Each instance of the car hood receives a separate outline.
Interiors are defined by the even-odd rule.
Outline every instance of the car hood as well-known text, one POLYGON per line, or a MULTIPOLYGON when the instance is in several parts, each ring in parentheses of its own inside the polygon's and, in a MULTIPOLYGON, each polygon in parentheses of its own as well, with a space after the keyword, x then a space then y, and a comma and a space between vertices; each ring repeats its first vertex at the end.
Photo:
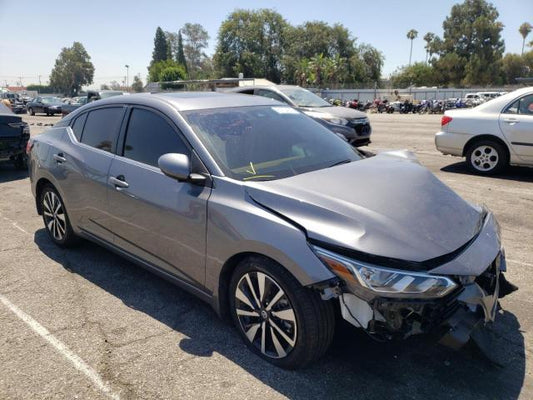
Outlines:
POLYGON ((329 107, 301 107, 301 111, 311 111, 319 113, 323 113, 335 116, 336 117, 348 119, 362 118, 366 118, 368 116, 364 113, 350 108, 339 106, 333 106, 329 107))
POLYGON ((461 198, 412 157, 403 152, 391 152, 354 162, 274 181, 246 183, 246 191, 255 202, 302 227, 310 240, 318 241, 345 249, 376 256, 419 263, 449 254, 455 251, 476 236, 481 226, 483 211, 471 205, 461 198))

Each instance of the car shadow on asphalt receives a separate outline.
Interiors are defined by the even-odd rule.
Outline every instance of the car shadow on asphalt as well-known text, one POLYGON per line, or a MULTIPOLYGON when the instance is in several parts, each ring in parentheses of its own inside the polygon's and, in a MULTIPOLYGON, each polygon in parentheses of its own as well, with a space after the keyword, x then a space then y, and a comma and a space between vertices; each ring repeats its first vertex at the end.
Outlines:
POLYGON ((12 181, 20 180, 28 178, 28 170, 25 169, 23 170, 16 169, 12 163, 6 162, 0 162, 0 183, 4 183, 12 181))
POLYGON ((259 380, 281 394, 292 399, 328 398, 387 399, 439 399, 443 398, 478 399, 518 399, 525 376, 525 348, 519 322, 512 313, 503 310, 490 330, 493 352, 491 356, 498 364, 489 361, 472 345, 457 352, 436 344, 434 338, 424 336, 414 337, 402 342, 378 343, 343 321, 338 326, 334 343, 324 358, 307 369, 295 371, 286 371, 272 366, 249 351, 231 325, 219 319, 211 308, 205 303, 168 282, 97 245, 84 241, 78 247, 66 250, 56 247, 49 239, 43 228, 35 233, 34 240, 43 253, 63 266, 66 270, 87 280, 119 299, 127 306, 142 312, 187 337, 175 344, 184 352, 199 357, 209 357, 216 352, 238 365, 259 380))
MULTIPOLYGON (((525 182, 533 182, 533 168, 514 166, 510 166, 501 173, 489 177, 491 178, 498 179, 511 180, 525 182)), ((446 172, 463 174, 475 176, 480 176, 470 171, 467 167, 466 162, 463 161, 448 165, 442 168, 441 167, 441 171, 446 172)))

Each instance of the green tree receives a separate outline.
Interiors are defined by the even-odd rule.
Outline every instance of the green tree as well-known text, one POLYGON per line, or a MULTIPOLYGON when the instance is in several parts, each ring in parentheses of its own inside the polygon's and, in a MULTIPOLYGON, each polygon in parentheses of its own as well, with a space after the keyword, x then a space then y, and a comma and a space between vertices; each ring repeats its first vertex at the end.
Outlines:
POLYGON ((241 72, 247 77, 263 77, 275 82, 281 82, 282 60, 284 49, 286 29, 288 25, 280 14, 271 10, 261 9, 256 11, 242 10, 237 10, 230 14, 222 24, 219 31, 217 48, 214 57, 215 65, 223 76, 235 76, 241 72))
POLYGON ((431 32, 427 32, 424 36, 423 38, 426 43, 425 47, 426 53, 426 64, 427 64, 432 53, 432 45, 434 41, 435 37, 435 34, 431 32))
POLYGON ((143 92, 143 83, 139 76, 137 75, 135 75, 133 79, 133 83, 132 83, 131 87, 133 91, 139 93, 139 92, 143 92))
POLYGON ((363 44, 358 47, 358 53, 360 58, 363 62, 364 70, 364 75, 360 79, 360 81, 368 83, 373 82, 379 82, 381 76, 381 72, 384 62, 384 58, 381 52, 372 46, 367 44, 363 44))
POLYGON ((519 28, 519 32, 521 35, 523 39, 521 55, 522 54, 523 56, 525 43, 526 38, 532 30, 533 28, 531 24, 526 22, 524 22, 519 28))
POLYGON ((412 55, 413 40, 418 36, 418 31, 414 30, 416 29, 412 29, 408 31, 406 37, 411 41, 410 48, 409 65, 411 65, 412 55))
POLYGON ((435 84, 434 68, 422 62, 416 62, 411 65, 402 67, 396 71, 391 76, 391 82, 393 87, 398 88, 406 88, 412 85, 417 86, 427 86, 435 84))
POLYGON ((186 23, 180 31, 180 35, 183 35, 182 48, 186 62, 185 64, 191 78, 196 79, 201 71, 204 61, 207 57, 205 50, 208 45, 209 36, 207 31, 203 27, 203 26, 197 23, 186 23))
POLYGON ((502 72, 504 76, 506 83, 512 84, 516 84, 515 78, 524 76, 524 72, 526 64, 522 56, 516 54, 508 53, 503 57, 502 62, 502 72))
POLYGON ((320 55, 332 65, 336 65, 335 72, 335 78, 326 83, 330 84, 348 82, 373 82, 380 79, 383 57, 381 53, 371 46, 365 44, 358 46, 348 29, 342 25, 338 24, 331 26, 321 21, 315 21, 305 23, 296 27, 287 27, 286 32, 285 49, 282 66, 284 80, 290 83, 302 82, 305 74, 305 80, 312 84, 315 77, 309 79, 310 70, 305 73, 305 60, 309 60, 320 55))
POLYGON ((90 57, 82 44, 78 42, 74 42, 72 46, 63 48, 55 62, 55 65, 50 75, 50 85, 63 93, 73 96, 77 94, 83 85, 87 85, 93 83, 94 71, 94 67, 91 61, 90 57))
POLYGON ((176 61, 180 64, 184 66, 186 73, 188 69, 186 58, 184 52, 183 39, 181 31, 182 30, 178 31, 178 37, 176 55, 176 61))
POLYGON ((169 43, 167 37, 162 29, 159 26, 156 30, 154 41, 154 49, 152 55, 152 59, 151 64, 153 64, 169 59, 169 43))
POLYGON ((166 37, 169 56, 166 58, 174 58, 174 60, 177 56, 178 40, 178 33, 176 33, 168 31, 164 31, 165 37, 166 37))
POLYGON ((464 85, 484 85, 497 83, 494 78, 500 76, 501 59, 504 49, 504 43, 500 36, 504 25, 498 21, 499 13, 493 5, 484 0, 465 0, 464 2, 453 6, 450 14, 443 23, 443 39, 435 37, 435 50, 439 57, 434 63, 435 67, 451 79, 445 84, 464 85), (446 68, 450 66, 453 70, 446 74, 446 68), (458 64, 452 65, 452 61, 458 64))

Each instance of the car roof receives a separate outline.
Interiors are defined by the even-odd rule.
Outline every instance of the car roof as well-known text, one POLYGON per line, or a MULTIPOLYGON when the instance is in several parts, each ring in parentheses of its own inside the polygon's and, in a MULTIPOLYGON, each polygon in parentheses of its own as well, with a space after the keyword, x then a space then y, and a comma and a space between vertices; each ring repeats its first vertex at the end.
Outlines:
POLYGON ((108 104, 128 104, 155 105, 155 103, 162 102, 172 105, 179 111, 199 110, 204 109, 235 107, 258 106, 264 105, 283 104, 271 99, 258 96, 243 95, 236 93, 206 92, 177 92, 173 93, 147 93, 135 94, 128 96, 117 96, 99 100, 92 104, 101 106, 108 104))
POLYGON ((281 91, 284 89, 293 89, 295 88, 304 89, 299 86, 295 85, 278 85, 275 84, 271 85, 247 85, 229 89, 224 92, 239 92, 252 89, 267 89, 281 91))
POLYGON ((533 87, 526 87, 508 93, 501 96, 495 98, 475 108, 476 110, 486 112, 500 112, 502 108, 516 99, 521 96, 529 94, 533 94, 533 87))

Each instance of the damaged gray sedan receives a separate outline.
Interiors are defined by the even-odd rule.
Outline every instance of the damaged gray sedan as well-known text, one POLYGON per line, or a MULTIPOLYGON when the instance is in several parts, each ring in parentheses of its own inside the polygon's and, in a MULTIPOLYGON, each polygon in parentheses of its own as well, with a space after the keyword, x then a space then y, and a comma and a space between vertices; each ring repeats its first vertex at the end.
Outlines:
POLYGON ((131 95, 105 99, 74 111, 48 132, 33 138, 29 145, 30 175, 38 213, 42 215, 50 239, 59 246, 71 246, 81 237, 100 244, 171 281, 210 303, 221 316, 231 318, 247 346, 261 357, 283 368, 299 368, 316 360, 326 352, 334 334, 337 308, 344 319, 380 340, 437 332, 442 336, 442 342, 457 348, 496 317, 498 299, 516 288, 505 280, 506 263, 498 225, 492 212, 464 201, 406 152, 387 152, 368 159, 320 124, 291 107, 264 98, 213 93, 131 95))

